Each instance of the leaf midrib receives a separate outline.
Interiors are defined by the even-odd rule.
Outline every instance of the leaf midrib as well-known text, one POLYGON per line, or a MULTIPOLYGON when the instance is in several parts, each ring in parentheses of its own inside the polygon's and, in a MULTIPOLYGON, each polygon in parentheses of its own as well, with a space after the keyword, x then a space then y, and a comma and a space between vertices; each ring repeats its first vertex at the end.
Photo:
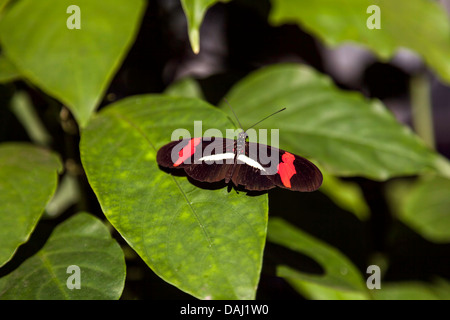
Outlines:
POLYGON ((53 269, 52 264, 52 263, 48 261, 46 253, 42 252, 38 252, 36 256, 41 260, 42 264, 49 273, 51 276, 52 282, 54 282, 57 287, 61 293, 62 293, 66 300, 70 299, 69 298, 69 295, 68 295, 66 290, 64 290, 56 274, 53 269))

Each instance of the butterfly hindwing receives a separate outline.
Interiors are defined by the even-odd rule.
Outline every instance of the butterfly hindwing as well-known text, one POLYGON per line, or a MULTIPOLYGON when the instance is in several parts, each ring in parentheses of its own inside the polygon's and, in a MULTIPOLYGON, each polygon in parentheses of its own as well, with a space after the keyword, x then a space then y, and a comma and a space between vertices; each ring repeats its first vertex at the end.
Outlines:
POLYGON ((233 182, 236 186, 240 185, 245 187, 245 189, 252 191, 262 191, 271 189, 275 187, 274 183, 273 183, 269 177, 265 175, 261 175, 261 170, 251 166, 247 164, 236 164, 233 174, 232 179, 233 182))

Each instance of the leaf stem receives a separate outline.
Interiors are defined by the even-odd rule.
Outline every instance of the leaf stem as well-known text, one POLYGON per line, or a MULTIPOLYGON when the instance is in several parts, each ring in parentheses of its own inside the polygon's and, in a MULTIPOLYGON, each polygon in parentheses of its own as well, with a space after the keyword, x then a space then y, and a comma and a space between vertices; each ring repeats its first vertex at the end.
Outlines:
POLYGON ((430 95, 430 88, 428 76, 424 73, 413 76, 410 82, 410 93, 412 113, 412 118, 413 126, 416 132, 430 148, 435 149, 435 143, 432 110, 430 95))
POLYGON ((22 125, 28 134, 31 140, 35 143, 44 146, 49 146, 52 141, 52 138, 41 121, 29 97, 25 92, 22 91, 15 94, 12 99, 11 104, 11 109, 22 125))

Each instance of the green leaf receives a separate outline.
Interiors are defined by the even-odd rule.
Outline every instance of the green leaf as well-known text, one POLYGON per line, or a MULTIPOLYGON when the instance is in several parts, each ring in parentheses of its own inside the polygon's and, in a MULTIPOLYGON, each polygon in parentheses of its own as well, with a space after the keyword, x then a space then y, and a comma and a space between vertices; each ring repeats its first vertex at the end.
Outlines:
POLYGON ((195 79, 191 78, 184 78, 172 84, 163 92, 167 95, 173 96, 188 97, 195 98, 204 99, 203 95, 202 90, 199 84, 195 79))
POLYGON ((127 98, 104 109, 91 121, 82 134, 81 145, 82 162, 90 184, 97 196, 103 211, 110 222, 157 275, 182 290, 200 299, 254 299, 261 268, 267 223, 267 196, 251 196, 224 188, 214 190, 197 188, 184 177, 174 176, 161 170, 156 163, 156 153, 159 148, 170 141, 172 133, 176 128, 185 128, 196 136, 201 136, 202 132, 195 133, 193 127, 195 119, 203 121, 203 131, 209 128, 223 129, 232 127, 231 123, 223 112, 198 99, 151 95, 127 98))
POLYGON ((403 205, 400 212, 399 219, 431 242, 442 243, 450 242, 450 179, 436 176, 426 179, 422 179, 414 186, 409 194, 405 197, 403 205))
POLYGON ((126 272, 124 255, 118 243, 112 238, 106 226, 98 219, 87 213, 80 213, 58 225, 42 249, 12 272, 0 279, 0 299, 29 300, 43 299, 50 300, 111 299, 116 299, 120 298, 124 285, 126 272), (79 280, 80 288, 69 289, 68 284, 76 284, 76 271, 67 268, 71 266, 79 267, 79 280))
POLYGON ((306 297, 310 299, 368 299, 368 293, 365 284, 361 275, 355 266, 341 253, 336 249, 296 228, 279 217, 269 219, 268 236, 269 241, 286 247, 292 250, 306 255, 310 257, 320 264, 325 271, 324 275, 316 275, 298 271, 287 266, 282 265, 277 268, 277 275, 284 278, 297 290, 306 297))
POLYGON ((227 2, 230 0, 181 0, 182 6, 187 19, 188 27, 188 33, 192 49, 195 54, 198 54, 200 50, 200 27, 206 12, 211 6, 218 2, 227 2))
POLYGON ((450 83, 450 44, 448 40, 450 36, 450 24, 447 14, 440 4, 426 0, 378 0, 374 1, 356 0, 346 0, 345 2, 324 0, 313 1, 305 0, 272 0, 272 8, 269 19, 275 26, 286 23, 297 23, 308 31, 317 36, 328 45, 333 46, 347 42, 353 42, 365 46, 384 59, 390 58, 399 48, 404 47, 417 52, 436 73, 446 81, 450 83), (370 5, 377 5, 380 9, 380 22, 381 29, 369 29, 366 22, 375 12, 367 13, 370 5))
POLYGON ((342 91, 335 87, 329 78, 304 65, 290 64, 282 64, 264 68, 251 74, 239 82, 232 88, 227 96, 244 127, 249 126, 281 107, 288 109, 264 121, 262 125, 267 128, 279 128, 280 147, 295 153, 316 159, 329 173, 341 176, 361 176, 377 180, 383 180, 396 176, 408 175, 438 170, 442 160, 438 155, 426 147, 423 142, 406 127, 398 123, 390 112, 379 101, 368 101, 359 93, 342 91))
POLYGON ((18 247, 27 241, 31 233, 35 227, 56 189, 58 177, 57 171, 61 169, 61 163, 57 155, 46 150, 24 143, 2 143, 0 147, 0 267, 10 260, 18 247))
POLYGON ((428 283, 417 281, 391 282, 391 283, 382 284, 381 289, 372 291, 374 298, 378 300, 450 300, 450 283, 443 279, 439 279, 433 283, 428 283))
POLYGON ((102 0, 80 0, 75 3, 80 9, 80 29, 68 29, 67 25, 71 20, 74 13, 66 9, 75 2, 69 0, 22 0, 14 5, 5 15, 0 24, 0 40, 7 56, 27 79, 68 106, 81 126, 85 126, 91 114, 99 104, 105 91, 133 41, 138 29, 145 2, 141 0, 124 1, 120 0, 111 0, 106 3, 102 0))
POLYGON ((2 12, 7 5, 10 1, 11 0, 0 0, 0 17, 1 19, 2 12))

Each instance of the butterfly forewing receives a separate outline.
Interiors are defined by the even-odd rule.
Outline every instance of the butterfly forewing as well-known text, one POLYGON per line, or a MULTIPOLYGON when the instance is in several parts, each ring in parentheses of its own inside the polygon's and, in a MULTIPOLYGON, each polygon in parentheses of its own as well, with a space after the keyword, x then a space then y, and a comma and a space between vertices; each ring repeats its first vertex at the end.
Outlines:
POLYGON ((279 152, 279 163, 277 167, 277 174, 270 176, 271 179, 274 184, 280 187, 289 189, 294 191, 311 192, 316 190, 321 186, 323 179, 321 172, 312 162, 302 157, 280 149, 279 152))
POLYGON ((164 167, 171 168, 183 168, 188 176, 196 180, 204 182, 217 182, 225 179, 227 173, 231 168, 234 161, 234 140, 218 138, 196 138, 174 141, 164 146, 158 151, 157 158, 158 164, 164 167))

